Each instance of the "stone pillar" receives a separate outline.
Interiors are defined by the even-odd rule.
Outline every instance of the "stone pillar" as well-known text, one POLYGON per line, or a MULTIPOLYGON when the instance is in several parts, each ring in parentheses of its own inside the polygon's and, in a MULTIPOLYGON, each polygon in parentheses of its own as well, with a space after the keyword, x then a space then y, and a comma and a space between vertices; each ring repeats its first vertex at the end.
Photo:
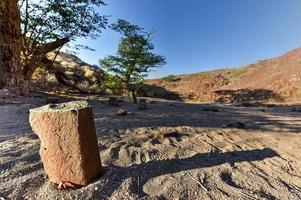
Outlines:
POLYGON ((92 109, 86 101, 76 101, 72 102, 59 104, 51 104, 30 110, 30 116, 29 118, 30 124, 33 130, 39 137, 41 141, 40 154, 46 172, 53 183, 69 183, 76 185, 83 186, 89 184, 92 180, 101 175, 102 169, 96 133, 95 129, 93 113, 92 109))

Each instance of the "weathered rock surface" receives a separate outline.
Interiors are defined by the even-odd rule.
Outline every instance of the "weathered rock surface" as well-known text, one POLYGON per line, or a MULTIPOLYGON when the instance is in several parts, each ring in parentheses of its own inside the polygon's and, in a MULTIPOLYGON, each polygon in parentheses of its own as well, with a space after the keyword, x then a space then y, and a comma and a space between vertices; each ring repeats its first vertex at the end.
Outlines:
POLYGON ((46 172, 52 182, 57 183, 71 183, 75 185, 86 185, 102 173, 102 167, 98 147, 93 115, 92 109, 86 101, 75 101, 73 102, 58 104, 51 104, 30 110, 30 123, 33 130, 39 137, 41 141, 40 154, 46 172))

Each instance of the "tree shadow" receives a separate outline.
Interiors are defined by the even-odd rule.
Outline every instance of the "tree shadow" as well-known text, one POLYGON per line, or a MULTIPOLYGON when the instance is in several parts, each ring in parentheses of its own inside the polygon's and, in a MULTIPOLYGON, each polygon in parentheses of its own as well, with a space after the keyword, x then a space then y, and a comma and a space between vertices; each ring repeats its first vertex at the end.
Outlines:
POLYGON ((122 167, 111 165, 105 167, 105 172, 103 176, 99 179, 94 181, 97 183, 98 180, 102 180, 106 183, 104 187, 100 193, 98 192, 94 193, 95 197, 103 198, 111 196, 120 186, 125 180, 131 178, 132 180, 129 189, 131 193, 136 194, 140 199, 148 195, 143 191, 143 187, 147 181, 153 178, 169 174, 184 172, 190 170, 212 167, 221 165, 227 163, 231 165, 235 163, 241 162, 245 162, 260 161, 265 159, 274 157, 279 156, 274 150, 267 148, 261 150, 257 149, 253 150, 237 151, 221 153, 205 153, 197 154, 191 157, 178 159, 178 158, 166 160, 153 160, 146 163, 140 164, 135 164, 128 167, 122 167))
POLYGON ((169 100, 179 100, 181 101, 182 99, 178 93, 168 90, 163 87, 158 86, 156 85, 144 84, 137 92, 138 96, 143 97, 148 97, 161 98, 169 100))
MULTIPOLYGON (((280 102, 284 100, 284 97, 283 97, 279 94, 271 90, 265 89, 239 89, 237 90, 220 90, 208 91, 208 94, 212 94, 210 95, 214 97, 214 102, 223 103, 227 103, 257 101, 264 101, 271 100, 278 101, 280 102)), ((154 85, 148 84, 144 84, 138 91, 138 95, 142 97, 148 97, 161 98, 169 100, 179 100, 183 101, 184 98, 188 99, 192 99, 191 98, 190 96, 183 97, 186 95, 182 95, 174 91, 167 90, 167 89, 161 86, 154 85)))
POLYGON ((226 102, 231 103, 236 102, 255 101, 260 101, 271 100, 282 101, 285 99, 280 95, 271 90, 265 89, 240 89, 238 90, 217 90, 213 92, 217 95, 217 96, 214 101, 222 103, 226 102))
POLYGON ((128 111, 128 115, 123 117, 116 117, 115 115, 116 109, 104 107, 103 109, 100 109, 100 103, 94 102, 92 105, 94 112, 96 129, 99 134, 106 134, 100 130, 109 129, 128 129, 135 128, 158 127, 172 127, 185 126, 211 128, 228 128, 227 125, 231 123, 240 122, 244 123, 247 130, 255 130, 279 132, 290 132, 301 133, 301 106, 297 105, 276 105, 260 103, 252 106, 238 106, 231 104, 193 104, 178 102, 162 102, 162 101, 153 103, 149 103, 145 111, 138 110, 136 106, 130 103, 124 102, 122 107, 128 111), (217 108, 218 112, 205 111, 209 107, 217 108), (294 108, 300 108, 300 112, 294 108))

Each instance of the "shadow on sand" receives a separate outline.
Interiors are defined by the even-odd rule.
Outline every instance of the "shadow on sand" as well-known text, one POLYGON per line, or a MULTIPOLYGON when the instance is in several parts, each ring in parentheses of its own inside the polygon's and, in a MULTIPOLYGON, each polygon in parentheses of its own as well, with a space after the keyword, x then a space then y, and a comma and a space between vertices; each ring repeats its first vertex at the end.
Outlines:
MULTIPOLYGON (((135 194, 140 198, 147 196, 143 191, 143 187, 146 182, 151 179, 163 175, 184 172, 190 170, 212 167, 228 163, 232 165, 239 162, 248 162, 264 160, 265 159, 279 156, 274 150, 267 148, 261 150, 257 149, 255 150, 237 151, 222 153, 205 153, 197 154, 191 157, 187 158, 176 159, 162 160, 156 160, 150 161, 146 163, 140 164, 135 164, 128 167, 122 167, 111 165, 105 167, 105 171, 103 176, 100 179, 106 183, 105 188, 102 188, 100 193, 96 192, 94 193, 95 197, 103 198, 111 196, 113 192, 119 188, 120 186, 126 179, 131 178, 132 180, 129 189, 131 193, 135 194)), ((95 180, 96 183, 99 180, 95 180)))
POLYGON ((162 87, 155 85, 144 84, 137 92, 138 96, 142 97, 146 97, 161 98, 171 100, 182 100, 180 95, 178 93, 168 90, 163 87, 162 87))
POLYGON ((262 101, 271 100, 278 101, 282 101, 285 99, 280 95, 271 90, 265 89, 240 89, 238 90, 217 90, 213 92, 217 95, 217 97, 214 102, 222 102, 220 103, 227 102, 236 102, 255 101, 262 101))
POLYGON ((144 111, 138 110, 136 105, 125 102, 121 107, 126 109, 129 113, 126 117, 116 117, 114 114, 118 108, 108 108, 98 102, 94 102, 92 105, 95 117, 95 124, 98 132, 105 135, 107 131, 100 131, 107 129, 126 129, 152 127, 170 127, 185 126, 211 128, 227 128, 227 124, 238 122, 243 122, 248 130, 255 130, 279 132, 290 132, 301 133, 301 105, 281 105, 265 104, 247 105, 248 106, 229 104, 191 104, 179 102, 163 102, 151 104, 148 104, 148 109, 144 111), (213 112, 203 111, 209 107, 215 107, 219 112, 213 112), (102 105, 106 109, 99 109, 102 105))
MULTIPOLYGON (((104 113, 104 110, 98 110, 99 106, 96 101, 93 107, 95 115, 96 123, 98 130, 105 128, 110 129, 125 129, 132 128, 155 127, 165 127, 188 126, 197 127, 220 128, 227 128, 227 124, 238 122, 242 122, 246 124, 246 129, 253 130, 271 131, 280 132, 293 132, 297 133, 301 132, 301 105, 284 105, 264 104, 267 100, 272 99, 283 100, 282 97, 270 90, 262 89, 257 89, 253 90, 247 89, 241 90, 225 90, 217 91, 221 97, 216 100, 224 102, 226 98, 233 103, 227 104, 214 103, 212 104, 197 104, 183 103, 181 99, 176 102, 157 102, 148 105, 147 111, 139 111, 136 106, 126 102, 122 105, 130 114, 123 118, 117 118, 109 114, 104 113), (204 112, 204 108, 213 106, 217 108, 219 112, 204 112)), ((169 91, 163 91, 171 94, 172 97, 174 94, 177 100, 180 96, 169 91)), ((166 89, 157 86, 154 91, 162 91, 166 89)), ((154 93, 152 96, 162 97, 160 92, 158 94, 154 93)), ((111 109, 113 113, 116 110, 111 109)), ((143 95, 150 96, 145 94, 143 95)))

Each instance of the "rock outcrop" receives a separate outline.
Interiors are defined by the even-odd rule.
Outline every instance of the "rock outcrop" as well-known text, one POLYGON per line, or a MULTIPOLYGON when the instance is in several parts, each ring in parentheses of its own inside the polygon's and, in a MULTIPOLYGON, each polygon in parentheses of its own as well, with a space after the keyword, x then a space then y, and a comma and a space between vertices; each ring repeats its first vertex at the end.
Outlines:
POLYGON ((39 137, 41 141, 40 154, 46 172, 53 183, 68 183, 81 186, 86 185, 101 174, 102 168, 98 147, 93 115, 92 109, 86 101, 75 101, 73 102, 58 104, 51 104, 30 110, 30 124, 33 130, 39 137))
POLYGON ((35 72, 33 76, 33 85, 45 91, 51 91, 55 90, 62 91, 67 90, 68 92, 71 88, 82 93, 98 93, 102 91, 100 87, 104 78, 104 71, 98 67, 89 64, 83 61, 76 56, 66 53, 61 52, 57 55, 52 52, 47 55, 47 58, 50 60, 54 67, 53 71, 48 68, 48 70, 45 70, 47 67, 44 62, 44 68, 38 68, 35 72), (55 59, 54 63, 52 61, 55 59), (48 72, 51 71, 51 73, 48 72))

